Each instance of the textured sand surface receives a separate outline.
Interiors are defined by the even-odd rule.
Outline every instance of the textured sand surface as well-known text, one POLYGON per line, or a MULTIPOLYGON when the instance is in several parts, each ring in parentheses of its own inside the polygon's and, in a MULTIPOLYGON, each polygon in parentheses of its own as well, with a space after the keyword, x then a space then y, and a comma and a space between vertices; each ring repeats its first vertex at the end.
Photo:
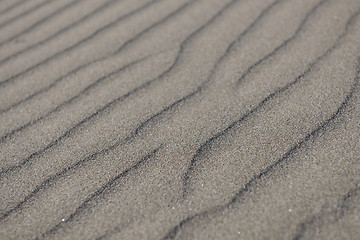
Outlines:
POLYGON ((360 0, 0 0, 0 239, 293 239, 360 239, 360 0))

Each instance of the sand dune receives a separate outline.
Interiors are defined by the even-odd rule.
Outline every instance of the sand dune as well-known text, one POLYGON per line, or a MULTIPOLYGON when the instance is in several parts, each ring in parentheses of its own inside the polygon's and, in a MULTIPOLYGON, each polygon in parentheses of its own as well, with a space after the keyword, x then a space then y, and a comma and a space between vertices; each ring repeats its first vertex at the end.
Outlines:
POLYGON ((360 239, 360 0, 63 0, 0 0, 0 239, 360 239))

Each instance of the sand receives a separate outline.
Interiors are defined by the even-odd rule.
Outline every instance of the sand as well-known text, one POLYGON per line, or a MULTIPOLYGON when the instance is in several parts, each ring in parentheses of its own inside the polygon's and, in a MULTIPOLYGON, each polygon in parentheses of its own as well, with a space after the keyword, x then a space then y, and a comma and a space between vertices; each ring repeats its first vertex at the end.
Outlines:
POLYGON ((360 230, 360 0, 197 0, 0 0, 0 239, 359 239, 360 230))

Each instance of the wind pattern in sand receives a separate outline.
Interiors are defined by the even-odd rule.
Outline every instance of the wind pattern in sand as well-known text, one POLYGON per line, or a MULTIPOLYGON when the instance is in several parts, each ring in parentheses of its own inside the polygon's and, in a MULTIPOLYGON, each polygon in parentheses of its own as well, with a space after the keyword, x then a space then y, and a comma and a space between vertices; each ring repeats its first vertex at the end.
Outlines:
POLYGON ((360 0, 55 0, 0 0, 0 239, 357 239, 360 232, 360 0))

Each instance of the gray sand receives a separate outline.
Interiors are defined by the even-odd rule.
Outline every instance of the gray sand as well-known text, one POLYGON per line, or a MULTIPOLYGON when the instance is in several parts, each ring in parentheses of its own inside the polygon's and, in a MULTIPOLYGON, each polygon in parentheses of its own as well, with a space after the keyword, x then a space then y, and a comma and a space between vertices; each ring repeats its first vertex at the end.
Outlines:
POLYGON ((360 0, 352 0, 57 0, 0 0, 0 239, 360 239, 360 0))

